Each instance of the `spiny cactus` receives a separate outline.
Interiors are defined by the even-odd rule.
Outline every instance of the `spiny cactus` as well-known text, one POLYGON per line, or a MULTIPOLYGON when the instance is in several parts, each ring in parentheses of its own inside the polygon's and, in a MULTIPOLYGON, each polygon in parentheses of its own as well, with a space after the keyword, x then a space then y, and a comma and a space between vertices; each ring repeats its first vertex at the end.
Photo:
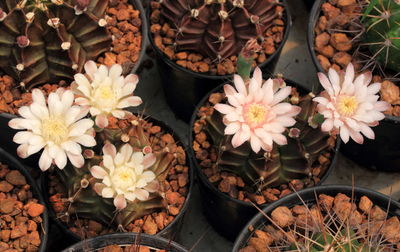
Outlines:
POLYGON ((275 9, 279 2, 274 0, 190 0, 161 0, 162 7, 161 14, 168 22, 172 27, 177 29, 177 34, 175 39, 178 50, 188 50, 197 52, 212 59, 224 59, 233 55, 237 55, 248 40, 255 38, 262 40, 264 39, 264 32, 273 24, 273 20, 280 14, 276 13, 275 9))
MULTIPOLYGON (((297 123, 284 135, 290 135, 287 138, 289 144, 279 146, 275 143, 271 152, 262 151, 255 153, 248 142, 236 148, 232 144, 232 136, 224 135, 225 126, 223 123, 222 115, 215 110, 212 115, 206 118, 207 122, 206 130, 218 152, 217 165, 221 171, 227 171, 239 175, 249 185, 254 185, 254 189, 261 191, 267 187, 276 186, 289 182, 294 179, 301 179, 308 176, 314 163, 321 154, 332 149, 332 143, 327 140, 331 137, 317 128, 312 128, 309 124, 308 120, 313 117, 316 112, 316 104, 312 102, 312 96, 307 94, 304 98, 300 98, 299 105, 302 109, 295 119, 297 123)), ((293 97, 292 101, 298 99, 298 97, 293 97)))
POLYGON ((29 89, 36 85, 48 82, 53 82, 63 79, 72 79, 74 74, 82 71, 84 63, 91 59, 95 59, 102 53, 110 49, 111 37, 106 29, 105 13, 109 0, 1 0, 0 5, 0 69, 20 82, 20 85, 29 89))
MULTIPOLYGON (((81 168, 76 168, 68 166, 61 170, 55 169, 56 176, 60 179, 61 183, 67 191, 66 192, 69 204, 67 213, 62 213, 66 216, 91 219, 107 225, 113 224, 116 228, 124 228, 136 219, 153 212, 157 209, 166 208, 166 202, 160 190, 151 193, 147 200, 142 201, 138 200, 127 202, 127 206, 123 209, 117 211, 113 203, 113 198, 105 198, 96 193, 95 183, 100 181, 91 175, 90 168, 101 163, 102 157, 95 155, 86 161, 85 166, 81 168)), ((156 157, 155 163, 148 169, 156 174, 156 180, 160 182, 164 181, 166 177, 175 157, 168 147, 160 150, 152 150, 152 146, 149 137, 144 130, 145 120, 137 120, 135 124, 123 130, 104 129, 102 132, 98 133, 99 142, 113 142, 117 148, 125 143, 129 143, 133 148, 133 152, 153 152, 156 157)))
POLYGON ((396 0, 372 0, 369 7, 366 11, 363 20, 366 30, 365 38, 364 42, 369 45, 369 49, 374 56, 383 68, 391 69, 396 72, 400 72, 400 2, 396 0))

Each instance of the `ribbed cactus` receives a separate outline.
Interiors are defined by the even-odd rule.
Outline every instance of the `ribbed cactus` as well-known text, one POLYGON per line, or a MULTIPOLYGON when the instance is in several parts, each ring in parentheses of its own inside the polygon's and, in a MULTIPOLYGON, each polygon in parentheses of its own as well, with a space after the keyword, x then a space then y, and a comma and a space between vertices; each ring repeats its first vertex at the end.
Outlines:
POLYGON ((162 5, 161 14, 171 26, 177 30, 176 41, 177 50, 188 50, 196 52, 214 59, 223 59, 233 55, 237 55, 248 40, 256 38, 260 40, 264 39, 265 32, 273 23, 279 14, 274 10, 279 3, 275 0, 174 0, 165 0, 160 1, 162 5))
POLYGON ((331 145, 328 140, 330 136, 322 131, 318 128, 312 128, 309 124, 309 118, 314 116, 316 107, 311 95, 300 98, 299 105, 302 109, 296 118, 296 124, 288 131, 296 134, 287 137, 288 144, 279 146, 275 143, 271 152, 260 151, 259 153, 255 153, 248 142, 236 148, 233 147, 231 142, 232 136, 228 136, 224 135, 225 126, 223 123, 222 115, 215 110, 212 115, 206 118, 207 122, 206 130, 218 152, 217 165, 221 171, 227 171, 235 174, 239 176, 249 185, 254 185, 256 190, 262 190, 267 187, 276 186, 289 182, 294 179, 301 179, 306 177, 310 174, 313 163, 322 153, 331 149, 331 145))
MULTIPOLYGON (((113 198, 103 198, 96 193, 94 188, 95 182, 100 182, 92 176, 89 170, 93 165, 98 165, 102 160, 101 156, 95 156, 86 160, 85 167, 79 168, 68 166, 61 170, 55 168, 55 173, 60 180, 62 185, 66 188, 67 198, 69 199, 68 216, 91 219, 107 225, 113 224, 115 228, 120 227, 124 228, 136 219, 153 212, 158 209, 166 207, 166 202, 160 190, 151 194, 147 200, 143 201, 137 200, 133 201, 128 201, 127 207, 117 212, 113 202, 113 198)), ((98 142, 112 142, 117 148, 126 143, 130 144, 135 152, 141 152, 152 151, 157 158, 155 163, 149 169, 156 174, 156 179, 160 182, 164 181, 168 173, 168 170, 172 167, 175 156, 168 147, 160 150, 152 150, 151 140, 149 134, 144 131, 145 120, 138 120, 137 126, 131 126, 121 131, 120 129, 105 129, 98 134, 98 142)))
POLYGON ((21 85, 29 89, 36 85, 48 82, 53 82, 63 79, 72 79, 74 74, 82 71, 84 63, 91 59, 95 59, 102 53, 110 49, 111 37, 105 27, 106 23, 104 19, 106 9, 108 5, 108 0, 1 0, 0 5, 0 69, 17 80, 21 85))
POLYGON ((367 8, 363 21, 366 28, 366 34, 364 42, 368 44, 371 52, 384 69, 390 69, 396 72, 400 72, 400 2, 395 0, 376 0, 370 2, 370 8, 367 8))

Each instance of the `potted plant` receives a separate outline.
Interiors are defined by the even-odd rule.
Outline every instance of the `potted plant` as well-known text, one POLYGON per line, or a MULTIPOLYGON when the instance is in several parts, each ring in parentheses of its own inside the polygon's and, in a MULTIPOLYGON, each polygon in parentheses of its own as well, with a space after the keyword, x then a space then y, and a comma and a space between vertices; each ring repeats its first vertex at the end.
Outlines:
POLYGON ((374 96, 379 91, 380 83, 370 84, 369 73, 355 77, 353 65, 349 65, 344 76, 330 68, 329 77, 319 72, 320 81, 325 90, 317 96, 300 88, 287 86, 283 79, 270 79, 263 83, 261 71, 257 67, 251 79, 249 76, 252 59, 245 46, 238 60, 248 68, 239 68, 240 75, 234 75, 234 86, 227 84, 215 90, 204 98, 193 115, 190 132, 194 163, 200 178, 206 212, 214 227, 232 239, 255 211, 250 201, 260 205, 275 201, 279 198, 298 190, 318 184, 335 161, 335 151, 339 146, 338 134, 345 143, 351 138, 362 144, 363 134, 368 138, 373 138, 374 134, 370 127, 385 117, 382 113, 388 106, 386 102, 373 100, 374 96), (362 104, 364 110, 356 110, 355 104, 362 104), (349 126, 343 122, 350 122, 349 126))
POLYGON ((43 197, 35 181, 26 168, 11 155, 4 150, 0 148, 0 222, 1 228, 0 235, 1 239, 0 246, 0 250, 5 251, 12 251, 16 250, 23 251, 38 251, 42 252, 46 251, 46 247, 48 236, 48 216, 43 197))
POLYGON ((398 63, 400 54, 399 47, 398 19, 400 12, 400 6, 398 1, 388 0, 358 1, 330 1, 320 0, 315 2, 314 6, 311 12, 308 30, 308 44, 314 63, 320 72, 327 71, 331 66, 339 71, 345 69, 347 64, 352 62, 357 72, 372 71, 374 82, 382 82, 382 87, 380 93, 381 98, 391 104, 390 108, 385 112, 385 118, 375 130, 377 141, 366 140, 363 145, 359 145, 352 141, 342 146, 342 150, 345 155, 364 166, 386 171, 397 171, 400 166, 400 132, 399 128, 400 116, 399 74, 400 70, 398 63))
POLYGON ((232 251, 239 251, 244 252, 257 251, 398 251, 400 238, 398 234, 400 226, 399 217, 400 204, 387 196, 365 188, 340 185, 328 185, 303 190, 297 193, 285 197, 263 209, 245 227, 237 239, 232 251))
POLYGON ((186 4, 178 1, 155 1, 150 1, 150 7, 148 11, 149 29, 149 39, 156 54, 160 74, 163 81, 164 89, 168 103, 176 114, 182 119, 189 122, 195 106, 206 93, 228 79, 236 72, 237 60, 237 55, 248 40, 254 38, 259 40, 263 48, 253 56, 257 59, 254 64, 273 72, 274 67, 289 33, 291 21, 290 14, 285 1, 255 0, 248 1, 238 0, 218 1, 214 0, 190 1, 186 4))
MULTIPOLYGON (((0 32, 2 39, 0 43, 0 81, 1 91, 0 108, 3 132, 7 132, 6 125, 21 106, 29 105, 32 101, 32 95, 31 90, 36 87, 40 89, 48 95, 59 87, 69 87, 74 75, 83 71, 85 62, 89 60, 94 60, 98 63, 110 66, 117 63, 123 65, 125 74, 136 71, 144 53, 144 41, 147 36, 147 24, 145 20, 145 14, 140 0, 39 0, 11 0, 6 2, 1 0, 0 7, 0 32)), ((6 141, 5 148, 11 152, 17 147, 11 141, 6 141)), ((10 132, 3 135, 11 137, 15 132, 10 132)), ((35 164, 33 159, 29 164, 35 164)))
POLYGON ((78 252, 101 251, 116 251, 120 252, 124 251, 148 251, 154 252, 158 251, 179 252, 185 252, 189 250, 176 243, 157 236, 153 236, 144 234, 136 233, 120 233, 118 234, 113 234, 105 235, 90 239, 82 241, 62 251, 65 252, 78 252))
POLYGON ((138 82, 138 77, 132 73, 124 78, 122 66, 117 64, 109 68, 104 65, 97 67, 96 62, 90 61, 85 64, 86 74, 76 74, 70 90, 60 88, 49 94, 47 99, 40 89, 32 90, 33 104, 21 107, 18 112, 23 118, 14 118, 9 123, 10 127, 19 130, 14 137, 14 141, 20 145, 17 150, 18 157, 25 158, 42 150, 38 164, 43 172, 44 188, 48 193, 49 208, 53 209, 53 217, 61 221, 69 235, 74 235, 76 240, 119 231, 133 231, 151 234, 159 233, 171 237, 175 232, 169 226, 177 228, 187 204, 192 178, 184 146, 171 130, 155 120, 139 115, 134 115, 124 109, 131 106, 137 106, 143 102, 140 97, 132 95, 138 82))

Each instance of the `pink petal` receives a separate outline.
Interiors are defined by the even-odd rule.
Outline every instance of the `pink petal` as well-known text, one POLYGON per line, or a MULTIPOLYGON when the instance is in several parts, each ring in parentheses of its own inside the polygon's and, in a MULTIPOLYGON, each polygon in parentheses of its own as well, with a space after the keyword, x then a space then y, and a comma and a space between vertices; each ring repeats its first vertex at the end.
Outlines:
POLYGON ((18 156, 21 158, 27 158, 29 156, 28 153, 29 144, 25 143, 19 146, 18 147, 16 151, 18 156))
POLYGON ((247 89, 243 80, 239 75, 235 74, 234 77, 234 84, 238 92, 246 96, 247 96, 247 89))
POLYGON ((345 126, 341 126, 343 127, 340 127, 340 136, 343 142, 346 143, 349 141, 349 131, 345 126))
POLYGON ((113 64, 109 70, 109 77, 113 80, 117 80, 121 75, 123 70, 122 69, 121 65, 117 64, 113 64))
POLYGON ((140 97, 136 96, 131 96, 126 98, 125 98, 120 101, 117 106, 117 108, 121 108, 119 109, 130 107, 135 107, 140 105, 141 103, 142 105, 142 99, 140 97))
POLYGON ((243 143, 249 139, 250 138, 245 136, 247 135, 243 134, 243 130, 239 130, 233 137, 232 140, 232 144, 234 148, 236 148, 243 144, 243 143))
POLYGON ((318 75, 318 76, 320 83, 323 87, 328 93, 331 96, 333 96, 334 92, 333 91, 332 86, 329 80, 325 74, 319 72, 318 75))
POLYGON ((378 101, 377 103, 376 101, 374 108, 379 111, 385 111, 389 109, 390 108, 390 104, 384 101, 378 101))
POLYGON ((361 133, 367 137, 367 138, 371 139, 375 139, 375 135, 373 130, 368 126, 364 124, 359 125, 361 126, 361 133))
POLYGON ((340 78, 338 73, 332 68, 330 68, 328 72, 330 82, 331 82, 334 92, 335 95, 338 95, 340 91, 340 78))
POLYGON ((249 95, 254 96, 259 91, 261 82, 258 82, 255 78, 251 78, 253 79, 250 79, 249 88, 249 95))
POLYGON ((271 103, 272 102, 274 97, 272 96, 274 95, 273 90, 273 81, 272 79, 268 79, 263 85, 262 90, 263 90, 264 96, 263 101, 266 105, 271 103))
POLYGON ((252 150, 256 153, 258 153, 259 152, 261 148, 261 144, 262 144, 258 137, 252 133, 250 139, 250 143, 252 150))
POLYGON ((223 114, 235 113, 233 112, 235 112, 235 108, 229 105, 225 104, 223 104, 219 103, 220 104, 216 104, 214 107, 217 111, 223 114))
POLYGON ((293 106, 291 107, 291 111, 289 111, 289 112, 284 115, 287 116, 293 117, 298 115, 301 111, 301 107, 297 106, 293 106))
POLYGON ((104 155, 108 155, 112 157, 113 158, 115 157, 116 153, 117 153, 116 148, 113 144, 107 143, 103 146, 103 149, 102 150, 104 155))
POLYGON ((359 144, 363 144, 364 139, 363 138, 361 134, 359 133, 361 132, 357 132, 352 130, 350 132, 350 136, 355 142, 359 144))
POLYGON ((258 67, 256 67, 253 73, 253 77, 259 84, 257 85, 261 85, 262 81, 262 72, 260 68, 258 67))
POLYGON ((268 146, 272 148, 273 142, 271 134, 267 132, 263 129, 259 128, 260 129, 255 129, 254 131, 257 136, 268 146))
POLYGON ((117 209, 120 210, 124 209, 127 205, 127 203, 125 197, 121 194, 117 195, 114 199, 114 204, 117 209))
POLYGON ((273 141, 279 145, 285 145, 287 144, 287 140, 285 136, 281 134, 272 134, 272 137, 273 141))
POLYGON ((103 179, 106 175, 107 177, 107 173, 102 167, 95 165, 97 166, 92 166, 90 169, 90 171, 93 177, 97 178, 98 179, 103 179))
POLYGON ((50 167, 52 163, 52 159, 49 155, 48 153, 48 149, 46 148, 45 148, 41 155, 40 159, 39 160, 39 166, 42 171, 46 171, 50 167))
POLYGON ((107 127, 109 122, 108 123, 108 119, 106 115, 102 114, 101 114, 97 116, 96 117, 95 121, 96 125, 100 128, 104 128, 107 127))
POLYGON ((225 129, 224 132, 225 135, 230 135, 234 134, 239 130, 241 125, 239 124, 241 123, 235 122, 233 123, 229 123, 225 129))
POLYGON ((286 87, 281 89, 276 93, 275 94, 272 102, 271 105, 274 105, 280 102, 285 99, 290 95, 291 91, 291 87, 289 86, 286 87))
POLYGON ((143 188, 149 192, 155 192, 159 190, 160 186, 159 182, 156 180, 154 180, 150 182, 143 188))
POLYGON ((289 127, 293 126, 296 122, 297 121, 293 118, 289 116, 278 116, 274 121, 280 124, 284 127, 289 127))
POLYGON ((312 101, 317 102, 321 104, 324 105, 328 104, 329 101, 325 98, 323 97, 316 97, 312 99, 314 100, 312 101))
POLYGON ((98 195, 102 196, 102 191, 106 186, 104 184, 100 183, 95 183, 94 187, 93 188, 98 195))
POLYGON ((322 123, 321 128, 321 130, 325 132, 328 132, 332 130, 333 126, 333 120, 331 119, 327 119, 322 123))
POLYGON ((349 63, 347 66, 344 78, 344 81, 342 85, 342 89, 340 93, 343 94, 351 94, 352 90, 351 91, 353 85, 353 83, 352 85, 355 76, 354 67, 352 63, 349 63))
POLYGON ((145 170, 146 169, 150 167, 155 163, 157 159, 156 156, 152 153, 150 153, 145 155, 143 160, 142 163, 143 166, 145 170))
POLYGON ((369 71, 362 74, 364 74, 364 83, 362 83, 366 86, 367 86, 371 83, 372 79, 372 72, 369 71))
POLYGON ((69 152, 67 152, 68 159, 69 159, 73 166, 75 166, 77 168, 81 168, 84 164, 85 163, 84 160, 83 156, 81 154, 77 155, 73 154, 69 152))
POLYGON ((131 85, 132 83, 135 88, 133 89, 135 89, 137 84, 139 81, 139 79, 137 75, 135 74, 129 74, 129 75, 125 77, 124 82, 126 84, 130 83, 131 85))
POLYGON ((224 93, 227 95, 233 95, 237 93, 237 92, 234 88, 234 87, 228 84, 225 84, 223 88, 224 88, 224 93))
POLYGON ((59 151, 56 156, 55 159, 55 163, 59 169, 63 169, 66 166, 67 162, 67 157, 64 151, 59 151))
POLYGON ((97 70, 97 66, 95 62, 93 61, 87 61, 84 66, 85 72, 89 75, 92 80, 93 80, 94 76, 94 72, 95 74, 97 70))
POLYGON ((278 115, 284 114, 290 111, 291 111, 292 107, 293 106, 289 103, 279 103, 272 107, 272 111, 276 112, 274 113, 278 115))

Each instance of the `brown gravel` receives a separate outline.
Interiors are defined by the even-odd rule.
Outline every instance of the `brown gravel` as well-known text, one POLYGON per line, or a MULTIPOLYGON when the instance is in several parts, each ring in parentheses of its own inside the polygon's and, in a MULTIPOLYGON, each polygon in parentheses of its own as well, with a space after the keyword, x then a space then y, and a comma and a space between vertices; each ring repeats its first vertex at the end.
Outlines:
MULTIPOLYGON (((144 127, 149 136, 153 151, 164 149, 168 143, 168 147, 172 153, 176 153, 176 157, 165 181, 161 181, 161 191, 165 196, 167 208, 144 216, 136 220, 125 228, 128 232, 148 233, 152 235, 158 233, 171 223, 180 212, 185 202, 189 189, 189 168, 186 162, 186 154, 183 147, 168 133, 164 132, 162 128, 147 121, 144 127)), ((71 231, 83 238, 89 238, 104 234, 116 232, 114 230, 102 224, 92 220, 80 218, 79 220, 72 218, 68 219, 64 218, 60 218, 68 227, 71 231)), ((68 206, 64 187, 61 184, 55 175, 50 175, 50 183, 49 187, 50 201, 57 216, 64 216, 68 206)), ((115 129, 123 129, 131 125, 131 120, 138 120, 137 116, 133 116, 125 120, 118 120, 113 117, 109 118, 110 123, 108 128, 115 129)))
MULTIPOLYGON (((175 29, 169 24, 165 22, 160 14, 160 2, 152 0, 150 4, 151 8, 150 23, 150 32, 152 33, 155 45, 170 59, 180 66, 195 72, 206 73, 212 75, 226 75, 236 73, 236 67, 237 55, 233 55, 225 59, 221 62, 214 62, 209 58, 193 52, 187 51, 182 51, 176 52, 173 46, 176 33, 175 29)), ((265 39, 262 45, 262 51, 253 55, 255 61, 254 66, 263 63, 268 57, 274 53, 283 39, 285 25, 284 20, 279 18, 274 20, 274 24, 265 33, 265 39)), ((281 13, 284 11, 282 6, 276 6, 276 12, 281 13)))
POLYGON ((0 163, 0 251, 14 252, 19 251, 38 251, 41 241, 40 237, 42 218, 39 216, 43 214, 45 206, 37 203, 37 199, 34 198, 30 189, 30 185, 26 184, 26 179, 18 170, 10 170, 8 166, 0 163))
MULTIPOLYGON (((233 198, 248 202, 253 202, 259 205, 273 202, 293 192, 293 188, 298 191, 304 188, 311 187, 315 185, 319 182, 321 177, 325 174, 331 163, 332 153, 326 152, 320 155, 318 159, 312 167, 311 175, 301 180, 295 179, 285 184, 275 187, 266 188, 260 193, 255 193, 250 191, 251 185, 246 185, 241 177, 231 173, 220 171, 216 165, 217 157, 217 148, 212 143, 210 137, 204 132, 207 122, 204 118, 211 115, 216 111, 212 107, 226 98, 223 93, 215 93, 210 95, 208 102, 199 109, 198 116, 193 126, 194 138, 192 145, 198 163, 201 167, 203 172, 211 183, 222 192, 233 198)), ((335 142, 334 138, 330 138, 331 145, 334 146, 335 142)), ((294 88, 293 92, 298 94, 294 88)))
MULTIPOLYGON (((107 28, 114 38, 109 52, 105 52, 102 56, 97 59, 97 63, 109 66, 113 64, 122 64, 125 74, 129 73, 139 58, 142 41, 141 26, 142 22, 140 18, 139 11, 134 9, 132 5, 128 3, 128 0, 110 0, 107 12, 107 28)), ((17 110, 22 106, 28 105, 32 103, 31 93, 19 87, 10 76, 5 75, 0 77, 0 113, 6 113, 17 114, 17 110)), ((60 81, 58 84, 44 84, 39 87, 46 95, 60 87, 66 87, 70 85, 64 81, 60 81)))
POLYGON ((109 245, 103 249, 97 250, 100 252, 133 252, 131 251, 140 252, 167 252, 167 250, 161 249, 162 250, 158 249, 150 248, 146 246, 131 245, 129 246, 110 245, 109 245))
POLYGON ((308 232, 320 230, 320 225, 331 225, 333 232, 337 232, 336 228, 342 226, 343 231, 349 228, 355 231, 360 242, 367 238, 372 242, 381 241, 380 247, 379 251, 398 251, 400 248, 400 222, 397 216, 389 217, 384 210, 373 204, 369 198, 365 196, 361 197, 360 201, 356 204, 348 196, 339 193, 334 197, 323 194, 318 195, 318 204, 314 203, 311 205, 296 205, 290 208, 283 206, 278 207, 269 214, 273 222, 267 222, 259 229, 255 229, 250 225, 249 230, 253 233, 246 246, 238 251, 243 252, 276 252, 288 249, 282 246, 285 242, 302 241, 301 244, 304 244, 304 235, 308 232), (368 210, 372 208, 379 212, 379 215, 375 215, 368 210), (346 212, 346 216, 342 215, 346 212), (328 208, 323 206, 329 206, 328 208))
MULTIPOLYGON (((318 60, 325 72, 331 67, 338 71, 344 69, 351 61, 359 72, 363 66, 360 62, 365 61, 365 56, 359 53, 369 54, 368 48, 360 46, 361 41, 357 37, 360 33, 360 23, 359 19, 362 9, 361 5, 366 2, 363 0, 337 0, 333 1, 326 1, 321 7, 321 13, 314 30, 315 32, 314 48, 318 60)), ((380 92, 381 99, 393 105, 385 114, 389 115, 400 116, 400 97, 399 86, 400 80, 397 80, 397 85, 391 81, 384 80, 383 75, 377 71, 374 71, 374 81, 382 82, 382 88, 380 92)), ((384 73, 389 77, 394 73, 384 73)))

